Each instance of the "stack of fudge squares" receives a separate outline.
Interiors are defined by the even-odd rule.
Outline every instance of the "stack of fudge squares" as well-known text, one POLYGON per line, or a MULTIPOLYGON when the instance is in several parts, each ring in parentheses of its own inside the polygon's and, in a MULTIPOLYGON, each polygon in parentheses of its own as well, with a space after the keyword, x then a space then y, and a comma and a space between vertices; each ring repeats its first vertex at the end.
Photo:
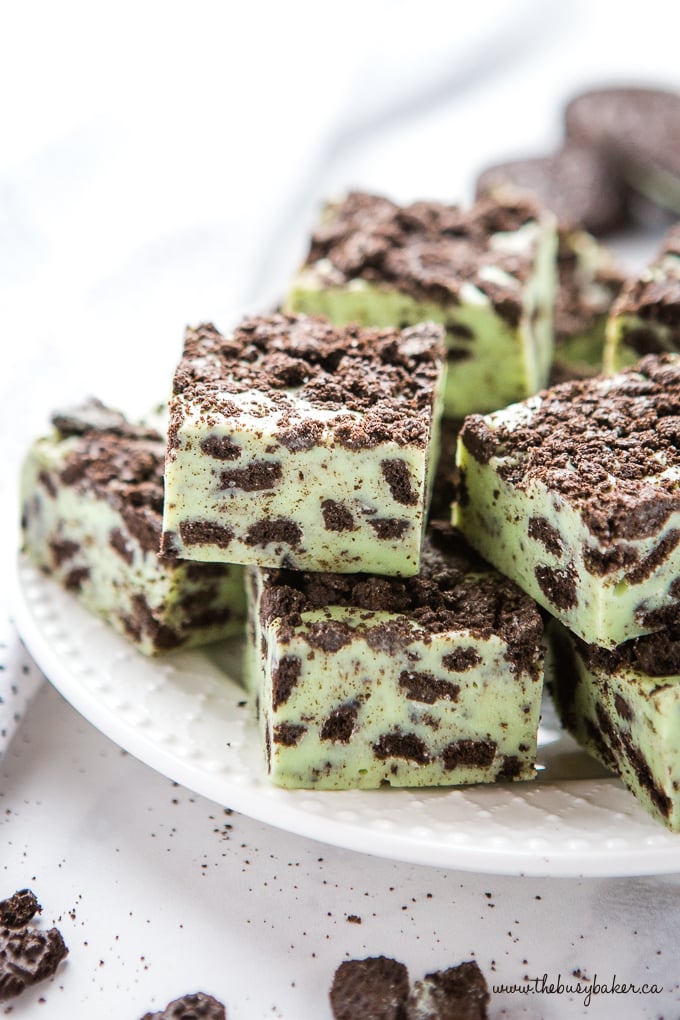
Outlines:
POLYGON ((669 306, 680 300, 677 233, 641 281, 628 281, 604 245, 515 190, 503 187, 466 210, 429 201, 405 206, 360 192, 327 206, 280 312, 249 318, 227 335, 208 323, 188 330, 173 384, 167 427, 132 424, 96 402, 55 418, 53 434, 35 443, 25 462, 23 488, 24 547, 39 564, 149 654, 246 631, 244 680, 258 715, 264 765, 273 782, 288 787, 328 789, 454 785, 534 778, 546 639, 555 668, 551 688, 566 727, 668 826, 680 830, 680 679, 680 488, 680 358, 672 353, 650 353, 633 368, 631 352, 671 352, 680 346, 669 306), (610 376, 596 375, 604 352, 610 376))

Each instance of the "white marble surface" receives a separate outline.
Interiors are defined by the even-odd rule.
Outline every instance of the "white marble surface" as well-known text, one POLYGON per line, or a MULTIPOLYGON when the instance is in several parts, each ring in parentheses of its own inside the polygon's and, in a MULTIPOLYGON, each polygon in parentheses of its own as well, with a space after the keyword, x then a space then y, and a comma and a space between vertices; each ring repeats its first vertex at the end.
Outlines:
MULTIPOLYGON (((655 0, 646 4, 482 0, 470 10, 430 0, 334 8, 316 4, 191 5, 191 15, 173 4, 118 4, 114 10, 67 0, 64 4, 25 3, 5 12, 0 40, 0 320, 3 356, 0 502, 3 528, 1 575, 9 579, 16 545, 16 470, 28 436, 40 433, 52 408, 91 392, 140 413, 165 393, 185 323, 208 317, 226 329, 242 311, 275 300, 300 254, 317 204, 326 193, 361 185, 400 197, 469 200, 476 171, 497 159, 543 151, 560 138, 559 109, 566 97, 596 82, 633 80, 679 86, 674 3, 655 0)), ((678 1019, 679 877, 559 880, 494 877, 382 861, 288 835, 188 793, 123 753, 79 716, 46 684, 24 714, 23 704, 39 681, 11 628, 12 593, 9 581, 0 591, 0 693, 5 702, 0 731, 25 714, 0 764, 0 897, 28 884, 43 902, 43 924, 58 923, 71 951, 57 978, 12 1002, 12 1017, 135 1019, 188 991, 207 990, 225 1002, 230 1020, 326 1020, 333 971, 344 958, 386 954, 406 962, 412 977, 475 956, 491 984, 521 982, 525 976, 574 982, 574 971, 607 985, 616 980, 662 986, 660 994, 600 996, 494 994, 490 1017, 678 1019)), ((623 242, 633 261, 640 259, 654 237, 623 242)))

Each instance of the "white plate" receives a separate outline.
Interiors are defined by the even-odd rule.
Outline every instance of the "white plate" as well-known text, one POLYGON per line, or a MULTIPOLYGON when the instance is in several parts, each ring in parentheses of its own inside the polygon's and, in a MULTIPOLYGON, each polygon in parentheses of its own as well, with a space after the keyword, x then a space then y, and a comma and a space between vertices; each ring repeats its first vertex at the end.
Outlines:
POLYGON ((240 646, 230 641, 198 651, 178 652, 154 661, 146 658, 22 558, 19 563, 18 627, 34 659, 66 699, 96 727, 136 757, 186 787, 235 810, 294 833, 353 850, 414 863, 501 874, 610 876, 680 871, 680 840, 651 819, 617 780, 610 778, 560 730, 547 704, 540 733, 540 773, 535 782, 448 789, 321 792, 282 790, 271 785, 264 774, 257 730, 238 682, 240 646))

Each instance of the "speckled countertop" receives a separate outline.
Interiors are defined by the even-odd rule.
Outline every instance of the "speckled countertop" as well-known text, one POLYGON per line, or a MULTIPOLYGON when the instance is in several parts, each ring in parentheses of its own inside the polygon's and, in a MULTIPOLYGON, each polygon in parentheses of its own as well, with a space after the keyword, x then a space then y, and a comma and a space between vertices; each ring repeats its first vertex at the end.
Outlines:
POLYGON ((13 631, 16 474, 23 449, 55 407, 91 393, 140 413, 165 395, 186 323, 210 318, 226 328, 243 311, 272 307, 304 248, 306 233, 322 196, 354 186, 386 191, 399 200, 424 196, 469 201, 476 171, 494 160, 543 150, 559 137, 559 105, 586 82, 634 78, 680 84, 671 33, 658 29, 672 6, 655 1, 612 26, 608 4, 481 3, 453 24, 448 5, 431 2, 391 7, 392 44, 384 48, 387 4, 376 4, 357 43, 350 18, 334 29, 334 46, 320 51, 318 5, 299 3, 219 17, 216 5, 199 5, 189 24, 166 11, 123 7, 107 22, 87 4, 29 5, 14 13, 0 75, 3 95, 21 80, 20 99, 2 111, 5 147, 0 162, 0 288, 3 346, 0 502, 3 527, 0 610, 0 727, 15 733, 0 762, 0 898, 29 885, 43 904, 41 926, 58 925, 71 951, 55 977, 0 1007, 11 1017, 137 1019, 187 992, 202 990, 226 1003, 228 1020, 331 1020, 328 991, 335 969, 344 959, 384 954, 405 962, 413 979, 466 959, 477 959, 491 986, 544 981, 655 984, 663 991, 641 995, 495 992, 489 1016, 554 1020, 575 1017, 676 1020, 680 1015, 680 875, 603 879, 553 879, 482 875, 383 860, 294 836, 192 794, 136 760, 93 728, 42 678, 13 631))

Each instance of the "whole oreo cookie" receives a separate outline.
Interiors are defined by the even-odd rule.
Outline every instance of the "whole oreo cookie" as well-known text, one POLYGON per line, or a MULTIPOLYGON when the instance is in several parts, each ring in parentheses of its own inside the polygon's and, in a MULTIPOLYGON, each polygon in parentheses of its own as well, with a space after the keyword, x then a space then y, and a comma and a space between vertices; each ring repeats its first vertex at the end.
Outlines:
POLYGON ((578 144, 569 143, 552 155, 502 163, 488 168, 479 175, 476 185, 476 198, 492 195, 502 188, 511 187, 530 194, 534 199, 554 212, 563 226, 581 228, 600 236, 622 225, 626 218, 626 189, 619 178, 610 172, 608 161, 591 148, 578 144))
POLYGON ((608 161, 611 170, 621 176, 633 188, 654 202, 680 212, 680 94, 662 89, 630 87, 611 87, 590 90, 573 98, 566 107, 565 122, 569 139, 594 149, 608 161))

